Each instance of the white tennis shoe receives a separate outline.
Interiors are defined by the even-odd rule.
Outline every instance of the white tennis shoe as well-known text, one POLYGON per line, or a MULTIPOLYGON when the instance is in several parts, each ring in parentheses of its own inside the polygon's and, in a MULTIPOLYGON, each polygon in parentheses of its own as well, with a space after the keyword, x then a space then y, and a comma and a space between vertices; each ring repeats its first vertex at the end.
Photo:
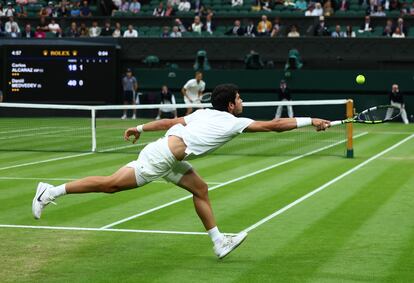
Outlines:
POLYGON ((245 240, 247 236, 247 232, 242 232, 238 234, 233 236, 229 235, 224 235, 224 237, 221 243, 214 245, 214 251, 215 253, 218 257, 220 259, 224 258, 226 256, 235 249, 245 240))
POLYGON ((45 206, 46 206, 50 203, 52 203, 56 205, 57 204, 53 202, 55 198, 52 197, 49 192, 49 189, 53 187, 52 185, 45 183, 40 182, 37 187, 35 197, 33 198, 32 207, 32 213, 35 219, 40 219, 43 210, 45 206))

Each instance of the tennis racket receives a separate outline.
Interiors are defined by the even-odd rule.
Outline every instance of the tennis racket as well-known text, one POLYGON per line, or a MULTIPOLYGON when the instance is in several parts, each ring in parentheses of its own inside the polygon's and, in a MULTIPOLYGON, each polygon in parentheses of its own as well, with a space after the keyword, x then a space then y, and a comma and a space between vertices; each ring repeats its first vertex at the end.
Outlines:
POLYGON ((401 114, 401 109, 398 107, 390 105, 381 105, 379 106, 372 107, 363 111, 351 118, 343 120, 331 121, 331 126, 333 126, 348 123, 354 123, 373 124, 377 124, 386 122, 391 121, 396 118, 401 114))
POLYGON ((211 92, 205 92, 207 93, 203 93, 200 97, 201 104, 202 103, 207 103, 211 102, 211 98, 212 94, 211 92))

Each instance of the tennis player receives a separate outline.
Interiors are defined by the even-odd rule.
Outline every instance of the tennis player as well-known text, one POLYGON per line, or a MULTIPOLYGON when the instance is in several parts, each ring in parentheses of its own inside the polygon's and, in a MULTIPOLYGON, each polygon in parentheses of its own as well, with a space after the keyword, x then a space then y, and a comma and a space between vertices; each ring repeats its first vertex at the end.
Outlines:
MULTIPOLYGON (((200 98, 202 94, 205 89, 205 82, 201 79, 203 79, 203 73, 199 71, 198 70, 195 74, 195 78, 190 80, 184 85, 182 89, 182 93, 184 97, 184 101, 186 104, 199 103, 200 103, 200 98)), ((188 107, 185 115, 190 115, 193 111, 192 107, 188 107)))
POLYGON ((300 127, 312 125, 319 131, 324 130, 330 126, 330 122, 325 120, 313 118, 290 118, 276 119, 269 121, 256 121, 246 118, 237 117, 243 110, 242 100, 239 95, 237 86, 230 84, 224 84, 216 87, 212 93, 211 100, 214 109, 200 109, 188 116, 172 119, 162 119, 127 129, 123 135, 126 141, 132 136, 134 144, 144 132, 167 130, 165 136, 149 144, 140 152, 138 159, 129 163, 110 176, 93 176, 74 181, 55 187, 45 183, 39 183, 32 205, 32 211, 35 218, 39 219, 44 208, 58 197, 66 194, 87 193, 93 192, 114 193, 143 186, 161 177, 192 193, 196 211, 214 244, 214 251, 219 258, 223 258, 238 246, 246 238, 247 234, 243 232, 233 236, 222 234, 217 227, 208 196, 208 186, 187 160, 199 157, 216 149, 242 132, 288 131, 300 127))

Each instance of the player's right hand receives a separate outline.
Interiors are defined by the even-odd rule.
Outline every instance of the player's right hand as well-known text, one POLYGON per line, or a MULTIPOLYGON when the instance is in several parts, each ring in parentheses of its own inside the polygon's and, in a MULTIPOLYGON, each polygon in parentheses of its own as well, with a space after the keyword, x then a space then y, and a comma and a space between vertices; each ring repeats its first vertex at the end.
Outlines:
POLYGON ((312 124, 316 129, 318 131, 323 131, 330 127, 330 121, 322 119, 316 118, 312 118, 312 124))
POLYGON ((124 133, 124 137, 125 141, 129 141, 129 137, 132 136, 134 136, 134 138, 132 142, 132 143, 136 143, 136 142, 139 138, 140 137, 140 133, 138 131, 136 127, 132 127, 134 128, 128 128, 124 133))

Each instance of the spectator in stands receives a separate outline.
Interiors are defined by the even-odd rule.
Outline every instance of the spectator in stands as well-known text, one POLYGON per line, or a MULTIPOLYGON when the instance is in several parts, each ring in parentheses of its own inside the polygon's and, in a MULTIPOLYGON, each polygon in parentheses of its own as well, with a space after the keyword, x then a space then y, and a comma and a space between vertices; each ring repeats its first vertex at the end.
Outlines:
POLYGON ((163 16, 168 17, 173 16, 175 12, 173 7, 172 5, 167 3, 167 8, 166 6, 165 15, 163 16))
POLYGON ((173 26, 172 31, 170 35, 170 37, 175 38, 181 38, 182 36, 182 34, 179 29, 178 26, 173 26))
POLYGON ((124 32, 123 37, 126 38, 134 38, 138 37, 138 31, 135 29, 134 29, 133 25, 129 24, 131 25, 128 25, 128 29, 124 32))
POLYGON ((112 34, 112 37, 117 38, 121 37, 122 34, 120 33, 122 33, 121 28, 121 24, 118 22, 115 23, 115 28, 112 34))
POLYGON ((397 21, 397 24, 395 28, 394 29, 395 31, 396 27, 399 27, 401 32, 405 35, 408 35, 408 28, 406 24, 404 22, 403 18, 399 17, 397 21))
POLYGON ((0 92, 0 103, 3 102, 3 93, 1 89, 0 92))
POLYGON ((118 11, 123 12, 128 12, 129 10, 130 4, 129 2, 125 0, 121 0, 121 3, 119 7, 118 11))
POLYGON ((165 10, 163 6, 163 2, 160 2, 158 6, 158 7, 155 8, 153 12, 153 16, 159 17, 163 17, 165 14, 165 10))
MULTIPOLYGON (((278 93, 279 102, 280 101, 290 101, 292 100, 289 88, 287 87, 287 83, 285 80, 281 80, 280 82, 280 86, 277 93, 278 93)), ((291 105, 285 106, 279 105, 275 114, 275 118, 277 119, 281 118, 282 112, 283 112, 283 108, 286 107, 287 109, 289 118, 293 118, 294 115, 292 106, 291 105)))
POLYGON ((405 34, 401 31, 400 27, 397 26, 394 31, 392 35, 392 38, 405 38, 405 34))
POLYGON ((72 2, 72 4, 70 12, 70 16, 73 17, 79 17, 80 15, 80 2, 78 1, 74 1, 76 2, 72 2))
POLYGON ((199 16, 195 16, 194 19, 194 21, 191 26, 191 31, 194 32, 201 33, 203 27, 203 23, 201 21, 199 16))
POLYGON ((226 35, 243 36, 245 34, 245 30, 244 29, 241 25, 241 24, 240 20, 235 20, 234 23, 233 27, 224 34, 226 35))
POLYGON ((333 15, 334 13, 333 5, 332 4, 331 0, 326 0, 326 1, 323 6, 323 14, 324 16, 328 16, 328 17, 333 15))
MULTIPOLYGON (((138 85, 137 80, 135 76, 133 76, 132 70, 128 68, 125 75, 122 79, 123 97, 124 105, 129 105, 127 104, 135 105, 136 103, 135 94, 138 88, 138 85)), ((123 112, 123 116, 120 118, 123 119, 123 120, 127 118, 127 111, 126 108, 123 112)), ((132 119, 136 119, 136 109, 133 109, 133 114, 132 119)))
POLYGON ((316 2, 315 5, 315 7, 313 11, 313 16, 319 16, 323 15, 324 10, 323 9, 321 3, 316 2))
POLYGON ((307 9, 307 2, 304 0, 296 0, 295 5, 295 9, 302 11, 306 11, 307 9))
MULTIPOLYGON (((164 85, 163 87, 162 85, 161 94, 160 92, 161 99, 160 104, 169 105, 174 105, 176 104, 175 95, 171 93, 166 85, 164 85)), ((167 118, 177 118, 177 112, 176 108, 172 107, 170 108, 165 108, 159 109, 157 117, 154 119, 158 120, 161 119, 164 115, 162 113, 167 114, 167 118)))
POLYGON ((204 9, 203 5, 201 0, 193 0, 191 10, 193 10, 195 14, 196 15, 202 16, 201 15, 204 9))
POLYGON ((383 10, 382 6, 380 5, 377 6, 376 5, 373 11, 371 11, 370 15, 374 17, 385 17, 386 15, 386 14, 383 10))
POLYGON ((283 28, 280 22, 280 18, 278 17, 277 16, 274 20, 272 30, 270 34, 271 37, 275 37, 282 36, 283 31, 282 30, 283 28))
POLYGON ((365 21, 363 25, 362 24, 359 30, 360 33, 365 32, 372 32, 373 30, 373 28, 371 24, 371 20, 370 16, 365 16, 365 21))
POLYGON ((162 32, 160 36, 162 38, 169 38, 170 36, 170 28, 168 26, 164 26, 162 29, 162 32))
POLYGON ((92 13, 88 4, 88 1, 84 0, 83 3, 82 7, 80 9, 80 16, 83 17, 91 17, 92 15, 92 13))
POLYGON ((292 25, 290 28, 290 30, 287 35, 287 37, 300 37, 300 34, 296 26, 297 25, 292 25))
POLYGON ((314 36, 330 36, 331 33, 330 32, 326 25, 324 20, 324 16, 320 16, 319 19, 319 21, 314 28, 314 36))
POLYGON ((3 9, 3 13, 5 17, 11 17, 15 15, 15 10, 13 6, 13 3, 11 2, 7 2, 7 4, 6 8, 3 9))
POLYGON ((262 15, 261 20, 258 24, 257 27, 257 31, 259 36, 269 36, 272 29, 272 23, 268 20, 266 15, 262 15))
POLYGON ((355 38, 356 36, 355 32, 352 30, 352 26, 350 25, 348 25, 346 26, 345 37, 350 38, 355 38))
POLYGON ((140 12, 141 8, 141 3, 137 0, 132 0, 132 1, 129 6, 129 11, 135 14, 138 14, 140 12))
POLYGON ((408 2, 404 2, 402 3, 401 4, 400 15, 409 15, 410 11, 409 3, 408 2))
POLYGON ((55 10, 54 5, 52 1, 49 1, 47 6, 41 8, 39 12, 39 16, 42 17, 51 17, 55 10))
POLYGON ((388 19, 386 22, 386 24, 383 30, 383 31, 382 35, 387 37, 391 37, 393 32, 394 26, 392 19, 388 19))
POLYGON ((112 0, 113 7, 114 9, 112 11, 112 16, 114 12, 114 11, 119 10, 122 4, 122 0, 112 0))
POLYGON ((349 0, 341 0, 339 4, 339 10, 342 11, 347 11, 349 10, 349 6, 350 6, 349 0))
POLYGON ((31 26, 30 24, 26 24, 23 32, 22 33, 22 37, 25 38, 33 38, 35 37, 35 33, 32 31, 31 26))
POLYGON ((70 11, 69 6, 67 0, 62 0, 60 3, 58 10, 57 8, 57 13, 59 17, 66 17, 70 16, 70 11))
POLYGON ((76 22, 72 22, 68 31, 67 34, 68 37, 73 37, 73 38, 77 37, 81 36, 80 35, 76 22))
POLYGON ((256 37, 258 34, 256 27, 254 24, 255 23, 251 20, 249 20, 248 24, 247 24, 245 29, 245 33, 244 35, 248 37, 256 37))
POLYGON ((243 6, 243 0, 231 0, 231 3, 232 7, 241 6, 243 6))
POLYGON ((331 37, 336 38, 346 37, 345 34, 346 33, 341 31, 341 27, 340 25, 336 25, 335 29, 336 30, 331 33, 331 37))
POLYGON ((174 25, 178 27, 179 31, 182 33, 186 32, 187 30, 183 23, 182 22, 179 18, 176 18, 174 21, 174 25))
POLYGON ((103 36, 112 36, 114 30, 113 29, 111 26, 111 24, 109 20, 107 20, 106 22, 105 20, 105 25, 103 29, 102 28, 101 33, 100 35, 103 36))
POLYGON ((48 30, 53 33, 56 34, 60 28, 60 26, 57 22, 56 24, 55 18, 54 20, 53 17, 48 25, 48 30))
POLYGON ((16 28, 15 29, 15 31, 20 32, 20 29, 16 21, 14 21, 14 17, 12 16, 10 16, 8 21, 5 23, 5 27, 4 28, 6 33, 11 33, 12 31, 12 27, 16 28))
POLYGON ((40 26, 38 26, 35 33, 35 38, 46 38, 46 34, 45 31, 40 28, 40 26))
POLYGON ((180 0, 168 0, 167 3, 167 4, 171 4, 170 5, 174 7, 172 8, 178 8, 179 4, 180 4, 180 0))
POLYGON ((62 28, 60 28, 56 33, 56 37, 59 38, 63 38, 65 36, 64 32, 62 28))
POLYGON ((272 4, 270 0, 260 0, 260 4, 261 10, 268 11, 272 11, 272 4))
POLYGON ((20 3, 16 8, 16 16, 19 18, 23 18, 27 17, 27 13, 26 9, 24 5, 20 3))
POLYGON ((80 37, 89 37, 89 31, 88 27, 87 27, 85 22, 81 22, 79 29, 80 37))
POLYGON ((48 24, 46 20, 46 18, 47 17, 41 16, 39 20, 39 24, 38 27, 41 27, 39 28, 46 32, 50 31, 49 30, 48 24))
POLYGON ((191 7, 191 2, 190 4, 189 0, 182 0, 179 5, 178 8, 178 10, 182 12, 186 12, 190 11, 191 7))
POLYGON ((386 37, 392 37, 393 31, 392 26, 390 26, 386 25, 383 30, 383 31, 382 35, 386 37))
POLYGON ((211 13, 207 15, 205 24, 203 24, 202 30, 207 32, 211 34, 216 30, 216 28, 215 24, 214 24, 212 19, 213 15, 213 13, 211 13))
POLYGON ((315 8, 315 6, 313 2, 310 2, 304 15, 307 16, 316 16, 312 14, 315 12, 313 12, 315 8))
POLYGON ((15 26, 12 26, 11 28, 11 32, 7 34, 8 37, 15 38, 19 38, 20 36, 20 32, 18 32, 15 26))
POLYGON ((2 2, 0 2, 0 18, 3 17, 4 17, 4 10, 2 2))
POLYGON ((101 35, 102 29, 102 28, 98 26, 98 22, 96 20, 92 22, 92 26, 89 30, 89 37, 97 37, 101 35))
POLYGON ((392 10, 399 11, 401 8, 401 2, 400 4, 399 0, 389 0, 390 2, 389 6, 389 10, 394 11, 392 10))
POLYGON ((412 17, 414 14, 414 2, 412 2, 412 4, 410 8, 409 9, 409 13, 412 17))

